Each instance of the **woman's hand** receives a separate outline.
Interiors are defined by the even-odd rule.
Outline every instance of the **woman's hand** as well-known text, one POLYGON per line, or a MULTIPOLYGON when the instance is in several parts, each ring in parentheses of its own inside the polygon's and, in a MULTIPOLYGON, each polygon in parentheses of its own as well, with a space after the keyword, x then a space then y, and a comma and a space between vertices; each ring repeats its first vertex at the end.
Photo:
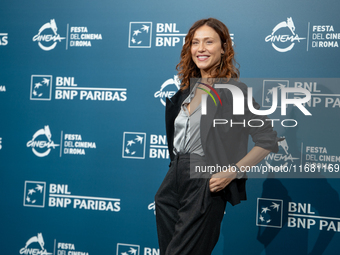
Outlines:
POLYGON ((220 172, 213 175, 212 176, 209 182, 209 187, 211 192, 218 192, 224 189, 230 182, 236 178, 236 172, 220 172))

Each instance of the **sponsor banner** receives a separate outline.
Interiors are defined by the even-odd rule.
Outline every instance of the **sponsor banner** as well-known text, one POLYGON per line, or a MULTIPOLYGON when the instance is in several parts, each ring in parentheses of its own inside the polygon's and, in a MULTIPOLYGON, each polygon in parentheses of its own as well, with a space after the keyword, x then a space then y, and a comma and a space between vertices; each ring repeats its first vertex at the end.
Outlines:
POLYGON ((0 47, 3 46, 9 45, 8 44, 8 33, 0 33, 0 47))
POLYGON ((44 128, 40 129, 34 133, 32 139, 26 143, 27 148, 31 148, 34 155, 38 157, 46 157, 51 153, 55 153, 59 148, 59 156, 61 157, 66 154, 73 155, 86 155, 86 151, 87 152, 91 150, 96 149, 96 142, 89 141, 83 138, 82 134, 76 133, 64 133, 64 131, 61 131, 60 136, 60 144, 56 144, 52 139, 52 133, 48 124, 44 128))
MULTIPOLYGON (((33 36, 32 41, 38 44, 39 47, 44 51, 50 51, 58 47, 64 47, 67 51, 69 48, 80 47, 92 47, 97 41, 101 41, 103 39, 101 33, 97 33, 91 30, 86 26, 74 26, 71 24, 62 24, 61 32, 59 30, 55 19, 51 19, 50 21, 42 25, 39 29, 37 34, 33 36)), ((60 23, 57 24, 60 25, 60 23)))
POLYGON ((123 135, 122 158, 137 159, 143 159, 147 158, 152 159, 169 159, 169 154, 167 144, 166 135, 160 135, 152 134, 148 135, 143 132, 124 132, 123 135), (146 142, 147 138, 149 142, 147 146, 146 142))
POLYGON ((52 254, 65 255, 90 255, 90 253, 82 250, 78 250, 78 249, 75 244, 72 243, 58 242, 55 238, 54 241, 49 240, 45 243, 44 237, 43 237, 42 233, 37 233, 37 235, 32 237, 27 240, 24 247, 19 250, 19 254, 26 254, 24 255, 31 254, 52 255, 52 254))
POLYGON ((130 22, 129 27, 129 37, 128 48, 151 48, 152 46, 157 47, 176 47, 177 45, 180 47, 184 45, 185 39, 186 34, 180 33, 179 27, 177 23, 155 23, 155 27, 154 36, 152 36, 153 32, 153 22, 147 21, 149 22, 130 22))
POLYGON ((331 217, 324 215, 318 215, 318 212, 314 208, 313 204, 306 202, 304 203, 292 201, 285 201, 281 199, 263 198, 257 198, 256 221, 256 226, 268 228, 266 227, 282 228, 284 227, 298 229, 305 229, 310 230, 314 229, 323 232, 340 232, 340 218, 336 217, 331 217), (288 207, 284 209, 284 203, 288 207))
POLYGON ((294 51, 297 45, 301 45, 305 46, 306 51, 313 49, 338 48, 340 41, 340 28, 332 24, 332 22, 326 23, 321 24, 308 21, 306 22, 302 22, 300 21, 298 26, 295 26, 294 22, 292 17, 287 17, 287 19, 280 22, 274 26, 270 34, 265 37, 265 43, 271 44, 272 48, 278 52, 285 53, 285 52, 294 51))
POLYGON ((31 81, 30 100, 44 100, 51 101, 52 97, 54 100, 83 101, 122 101, 122 102, 127 100, 127 88, 103 88, 83 86, 79 86, 76 84, 75 77, 66 77, 56 76, 53 83, 53 75, 31 75, 31 81), (54 90, 52 90, 53 84, 51 83, 55 84, 54 90), (52 95, 52 91, 54 91, 54 96, 52 95))
POLYGON ((121 209, 120 202, 121 202, 119 198, 113 198, 97 197, 85 195, 74 195, 71 190, 68 184, 58 184, 50 183, 48 186, 48 191, 45 190, 47 186, 46 182, 36 181, 25 181, 24 192, 24 207, 34 207, 45 208, 45 199, 47 207, 60 208, 68 208, 74 210, 104 211, 115 212, 119 212, 121 209))
MULTIPOLYGON (((140 48, 163 47, 180 47, 184 46, 186 33, 183 33, 181 27, 178 23, 158 23, 149 21, 141 22, 129 22, 129 35, 128 48, 140 48)), ((234 34, 230 34, 233 41, 234 39, 234 34)), ((233 43, 234 46, 234 40, 233 43)))

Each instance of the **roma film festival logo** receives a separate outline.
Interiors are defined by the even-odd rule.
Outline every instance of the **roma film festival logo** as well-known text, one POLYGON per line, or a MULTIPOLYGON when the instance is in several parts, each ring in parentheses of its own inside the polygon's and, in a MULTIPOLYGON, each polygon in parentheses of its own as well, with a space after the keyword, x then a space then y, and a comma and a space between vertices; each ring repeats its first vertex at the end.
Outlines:
POLYGON ((295 26, 293 21, 291 17, 286 19, 288 20, 287 21, 283 21, 278 24, 273 28, 272 33, 265 38, 265 42, 271 42, 272 46, 276 51, 281 52, 285 52, 289 51, 294 47, 295 43, 296 42, 300 42, 300 40, 303 40, 307 38, 302 38, 298 36, 299 35, 295 33, 295 26))
POLYGON ((156 92, 155 92, 154 96, 155 98, 159 98, 161 103, 165 106, 166 104, 165 98, 170 98, 174 95, 176 94, 180 87, 180 81, 178 77, 178 75, 174 75, 174 77, 173 79, 171 78, 165 81, 161 86, 160 90, 156 92))
POLYGON ((19 252, 21 254, 32 254, 46 255, 50 255, 54 254, 49 252, 44 248, 45 244, 42 234, 43 233, 38 233, 37 236, 34 236, 32 237, 26 242, 25 247, 21 248, 19 252))
POLYGON ((45 198, 46 184, 45 182, 31 181, 25 181, 24 196, 24 203, 23 205, 27 207, 39 207, 44 208, 45 206, 45 198))
POLYGON ((38 34, 33 37, 33 41, 35 42, 37 41, 40 48, 45 51, 49 51, 55 48, 58 42, 61 42, 61 40, 65 40, 65 37, 61 37, 57 32, 58 29, 56 23, 54 19, 51 19, 50 22, 44 24, 39 30, 38 34))
POLYGON ((286 137, 284 140, 278 142, 279 150, 279 152, 275 154, 276 153, 271 153, 266 156, 264 160, 268 168, 274 168, 274 166, 279 165, 279 168, 283 169, 284 167, 288 167, 289 162, 290 163, 293 164, 295 160, 297 160, 300 158, 293 157, 291 153, 289 153, 289 148, 286 137))
POLYGON ((59 144, 55 144, 51 139, 52 135, 49 127, 48 125, 43 128, 44 129, 39 129, 33 136, 31 140, 27 142, 27 147, 32 148, 33 153, 37 156, 40 157, 44 157, 50 154, 51 148, 55 149, 56 146, 60 146, 59 144))
POLYGON ((152 22, 130 22, 129 27, 129 38, 128 47, 131 48, 151 48, 152 28, 152 22))
POLYGON ((130 132, 124 132, 123 135, 123 147, 122 152, 123 150, 122 156, 123 158, 127 158, 144 159, 145 157, 146 137, 146 133, 130 132))
POLYGON ((118 243, 117 246, 117 250, 116 255, 139 255, 140 253, 140 247, 139 245, 127 244, 122 243, 118 243))
POLYGON ((45 100, 50 101, 51 99, 52 85, 52 75, 32 75, 31 78, 31 85, 30 100, 45 100))
POLYGON ((283 200, 277 199, 259 198, 258 197, 257 202, 256 224, 258 226, 269 227, 282 228, 283 203, 283 200))

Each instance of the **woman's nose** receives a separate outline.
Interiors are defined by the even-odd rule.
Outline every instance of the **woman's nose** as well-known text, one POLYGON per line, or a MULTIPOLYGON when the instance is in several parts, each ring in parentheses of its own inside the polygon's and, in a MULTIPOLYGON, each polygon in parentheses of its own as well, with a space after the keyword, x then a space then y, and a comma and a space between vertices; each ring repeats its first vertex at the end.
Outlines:
POLYGON ((205 48, 204 43, 200 43, 198 49, 199 52, 205 51, 205 48))

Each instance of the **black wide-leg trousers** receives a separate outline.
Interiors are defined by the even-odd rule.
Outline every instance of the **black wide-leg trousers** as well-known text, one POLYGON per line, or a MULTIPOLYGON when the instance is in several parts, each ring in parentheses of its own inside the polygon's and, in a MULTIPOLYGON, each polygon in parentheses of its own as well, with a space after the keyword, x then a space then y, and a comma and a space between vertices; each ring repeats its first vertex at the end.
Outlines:
POLYGON ((222 192, 211 193, 209 189, 209 178, 190 178, 190 157, 192 162, 198 160, 194 163, 201 164, 203 158, 199 156, 193 157, 188 154, 177 155, 171 165, 169 170, 158 191, 155 196, 156 218, 159 246, 161 255, 210 255, 218 240, 220 232, 220 226, 224 213, 226 202, 222 196, 222 192))

